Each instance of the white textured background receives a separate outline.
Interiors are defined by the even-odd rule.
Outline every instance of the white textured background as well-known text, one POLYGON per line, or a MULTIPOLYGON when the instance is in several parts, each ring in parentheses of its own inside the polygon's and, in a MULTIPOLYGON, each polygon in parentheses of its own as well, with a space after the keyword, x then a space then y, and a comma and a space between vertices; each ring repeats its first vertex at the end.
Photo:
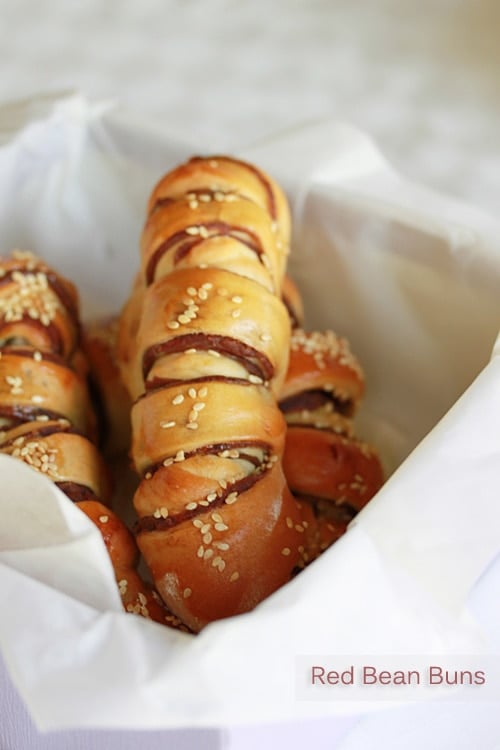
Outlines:
POLYGON ((500 161, 500 0, 213 0, 0 0, 0 54, 3 62, 0 83, 0 100, 22 97, 37 92, 76 88, 95 98, 115 98, 137 113, 160 120, 168 130, 190 139, 201 151, 231 149, 300 123, 327 116, 349 121, 370 132, 395 165, 406 174, 495 211, 498 205, 500 161))

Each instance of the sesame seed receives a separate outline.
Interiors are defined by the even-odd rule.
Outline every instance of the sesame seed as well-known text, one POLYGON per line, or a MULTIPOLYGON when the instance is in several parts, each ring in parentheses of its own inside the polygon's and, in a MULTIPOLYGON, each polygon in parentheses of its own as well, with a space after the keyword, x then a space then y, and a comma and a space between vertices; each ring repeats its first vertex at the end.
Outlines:
POLYGON ((200 529, 204 526, 203 522, 199 519, 194 519, 193 522, 192 522, 195 527, 200 529))
POLYGON ((190 226, 185 228, 185 233, 189 235, 194 236, 199 235, 199 228, 196 226, 190 226))
POLYGON ((194 430, 198 429, 199 426, 197 422, 191 422, 193 421, 186 423, 186 428, 189 429, 194 430))
POLYGON ((225 502, 228 505, 234 504, 237 501, 238 497, 238 493, 236 492, 232 492, 226 497, 225 502))
POLYGON ((204 301, 208 299, 208 294, 206 290, 201 288, 198 291, 198 295, 199 299, 204 301))
POLYGON ((204 555, 204 551, 205 553, 204 547, 201 545, 200 545, 197 551, 197 556, 198 558, 202 558, 204 555))
POLYGON ((217 567, 222 560, 222 559, 219 555, 215 556, 212 562, 212 566, 214 567, 217 567))
POLYGON ((196 412, 198 412, 204 409, 206 404, 203 402, 196 402, 193 406, 193 410, 196 412))
POLYGON ((215 530, 218 531, 225 531, 229 529, 229 528, 226 524, 222 523, 216 523, 214 527, 215 530))
POLYGON ((42 396, 38 395, 33 395, 31 399, 32 402, 35 403, 42 403, 44 399, 43 398, 42 396))
POLYGON ((33 354, 33 359, 38 362, 42 361, 43 358, 41 352, 37 351, 36 350, 33 354))
POLYGON ((218 570, 222 573, 226 566, 225 560, 221 559, 218 564, 218 570))
POLYGON ((202 284, 202 288, 208 290, 212 289, 213 288, 213 284, 210 282, 206 282, 202 284))
POLYGON ((212 541, 212 534, 209 532, 208 532, 204 534, 202 538, 204 543, 206 544, 210 544, 212 541))
POLYGON ((225 551, 229 550, 230 546, 230 545, 224 542, 215 542, 214 545, 215 546, 222 551, 225 551))
POLYGON ((299 533, 303 533, 304 531, 304 527, 300 524, 296 524, 295 526, 295 530, 299 532, 299 533))
POLYGON ((191 317, 184 313, 182 314, 180 314, 177 319, 180 324, 186 324, 190 322, 191 318, 191 317))
POLYGON ((186 290, 187 294, 192 297, 198 296, 197 295, 197 290, 193 287, 188 287, 186 290))
POLYGON ((164 506, 163 505, 160 509, 160 513, 161 517, 166 518, 168 517, 169 513, 168 508, 167 508, 164 506))
POLYGON ((145 476, 145 480, 146 478, 147 480, 152 478, 152 473, 150 472, 146 472, 145 476))
POLYGON ((188 390, 188 395, 193 399, 197 397, 197 393, 195 388, 191 387, 188 390))
POLYGON ((176 424, 176 422, 172 420, 173 421, 164 422, 160 423, 160 427, 163 429, 168 429, 174 427, 176 424))
POLYGON ((253 384, 262 384, 263 382, 262 378, 259 377, 254 375, 250 374, 248 378, 249 381, 253 384))
POLYGON ((174 463, 174 459, 175 458, 171 457, 166 459, 163 461, 163 466, 167 467, 173 464, 174 463))
POLYGON ((289 517, 286 518, 286 523, 288 527, 289 528, 293 528, 293 520, 289 517))
MULTIPOLYGON (((212 492, 208 494, 206 499, 207 499, 208 502, 212 502, 217 498, 217 494, 216 492, 212 492)), ((212 518, 214 517, 213 515, 212 518)))
POLYGON ((208 507, 209 506, 209 502, 206 500, 200 500, 198 504, 204 507, 208 507))
POLYGON ((241 304, 242 302, 242 297, 238 295, 236 295, 231 298, 232 303, 241 304))
POLYGON ((211 549, 207 549, 204 553, 203 558, 206 560, 210 559, 214 554, 214 551, 211 549))
POLYGON ((285 547, 281 550, 281 554, 285 556, 289 556, 291 553, 291 552, 290 548, 286 547, 285 547))
POLYGON ((237 319, 238 318, 241 316, 241 310, 237 309, 238 310, 233 310, 231 314, 233 319, 237 319))
POLYGON ((173 405, 177 405, 181 404, 184 400, 184 395, 182 394, 178 394, 172 399, 172 403, 173 405))
POLYGON ((219 513, 213 513, 212 512, 211 517, 215 522, 218 522, 223 523, 223 519, 220 515, 219 513))
POLYGON ((107 515, 102 515, 100 516, 99 517, 99 521, 102 523, 107 523, 108 519, 109 521, 109 516, 107 515))
POLYGON ((207 352, 212 356, 217 357, 221 357, 221 354, 217 351, 212 349, 208 349, 207 352))
POLYGON ((192 510, 196 509, 198 504, 195 502, 188 502, 190 503, 186 504, 185 509, 189 511, 192 510))
POLYGON ((199 234, 201 237, 205 239, 209 237, 209 233, 207 228, 203 225, 199 227, 199 234))
POLYGON ((239 572, 235 571, 230 577, 230 582, 235 582, 239 577, 239 572))
POLYGON ((268 334, 263 334, 260 336, 260 340, 264 342, 268 342, 272 340, 272 336, 268 334))
POLYGON ((192 591, 189 587, 185 588, 183 592, 183 596, 185 599, 190 597, 192 593, 192 591))
POLYGON ((167 323, 167 327, 173 330, 174 330, 180 327, 179 321, 175 320, 174 321, 170 321, 167 323))
POLYGON ((208 392, 207 386, 206 388, 205 386, 198 390, 198 396, 202 398, 207 396, 208 392))
POLYGON ((185 459, 185 455, 183 450, 179 450, 174 458, 174 461, 177 462, 183 461, 185 459))

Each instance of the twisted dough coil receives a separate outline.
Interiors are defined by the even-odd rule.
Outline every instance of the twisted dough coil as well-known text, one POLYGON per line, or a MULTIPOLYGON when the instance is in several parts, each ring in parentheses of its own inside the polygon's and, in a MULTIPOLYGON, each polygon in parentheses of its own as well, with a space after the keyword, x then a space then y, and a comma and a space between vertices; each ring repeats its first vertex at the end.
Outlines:
POLYGON ((132 460, 142 480, 133 501, 138 514, 137 541, 161 595, 170 610, 196 632, 210 621, 247 611, 289 579, 299 560, 303 531, 298 507, 286 486, 281 466, 286 424, 274 400, 283 383, 288 363, 290 320, 281 296, 289 236, 289 216, 283 193, 269 177, 252 166, 225 156, 212 159, 194 158, 162 179, 152 194, 141 244, 141 272, 122 314, 118 351, 125 382, 134 400, 132 411, 132 460))
POLYGON ((303 559, 307 565, 342 535, 352 519, 377 492, 383 481, 383 472, 378 456, 372 448, 355 437, 352 420, 364 391, 364 377, 358 361, 351 352, 347 341, 331 331, 319 332, 306 332, 302 329, 295 329, 292 334, 289 370, 279 403, 287 422, 287 428, 283 467, 289 487, 300 504, 306 530, 303 559))
POLYGON ((109 502, 111 494, 109 473, 93 441, 96 437, 96 422, 86 384, 88 366, 79 347, 80 325, 78 315, 78 299, 75 287, 30 253, 14 252, 12 259, 0 259, 0 452, 21 460, 53 481, 100 529, 112 563, 124 607, 129 610, 176 627, 181 623, 169 614, 152 588, 142 582, 135 569, 138 558, 138 550, 134 538, 119 518, 104 503, 109 502))

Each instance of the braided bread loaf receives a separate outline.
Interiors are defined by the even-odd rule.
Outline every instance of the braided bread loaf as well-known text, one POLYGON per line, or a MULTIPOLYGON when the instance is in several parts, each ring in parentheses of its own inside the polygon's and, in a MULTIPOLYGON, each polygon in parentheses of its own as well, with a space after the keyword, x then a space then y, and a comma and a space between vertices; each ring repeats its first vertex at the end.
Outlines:
POLYGON ((306 564, 312 561, 344 533, 349 522, 374 495, 383 484, 383 472, 378 456, 371 447, 355 438, 352 420, 364 391, 364 378, 360 365, 351 352, 347 341, 331 331, 309 333, 298 327, 292 332, 289 368, 279 403, 287 422, 286 443, 283 464, 285 475, 291 491, 300 503, 304 526, 306 530, 303 557, 306 564))
POLYGON ((171 611, 196 632, 210 621, 247 611, 289 579, 300 558, 301 531, 298 507, 287 489, 281 466, 286 424, 274 398, 282 389, 287 368, 290 330, 287 309, 280 299, 288 249, 290 221, 285 196, 272 179, 253 166, 228 157, 196 158, 167 174, 152 192, 141 247, 141 270, 122 315, 118 352, 124 379, 132 398, 132 461, 142 480, 133 500, 138 515, 137 540, 161 596, 171 611))
POLYGON ((30 253, 14 251, 11 259, 0 259, 0 452, 19 459, 48 477, 94 522, 101 532, 113 565, 124 607, 128 610, 176 627, 180 622, 168 613, 153 589, 142 582, 135 569, 138 553, 134 538, 122 522, 105 503, 109 503, 111 490, 108 471, 94 443, 96 436, 96 422, 86 385, 88 368, 80 349, 80 326, 78 314, 78 297, 75 287, 30 253))

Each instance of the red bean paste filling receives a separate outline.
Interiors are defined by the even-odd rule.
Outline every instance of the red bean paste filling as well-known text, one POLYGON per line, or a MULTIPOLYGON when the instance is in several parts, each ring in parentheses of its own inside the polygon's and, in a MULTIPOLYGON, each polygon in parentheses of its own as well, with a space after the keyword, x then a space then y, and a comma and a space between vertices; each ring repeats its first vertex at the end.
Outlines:
POLYGON ((143 354, 143 377, 145 382, 150 371, 155 362, 160 358, 167 355, 181 352, 191 349, 204 350, 202 351, 212 350, 238 361, 249 373, 258 376, 264 381, 271 380, 275 372, 274 367, 267 356, 250 346, 234 338, 212 334, 197 333, 178 336, 168 341, 160 342, 149 347, 143 354))
POLYGON ((55 484, 67 495, 69 499, 75 503, 78 503, 86 501, 94 501, 99 502, 99 499, 92 489, 85 485, 70 481, 55 482, 55 484))
POLYGON ((329 403, 333 404, 333 410, 341 415, 349 417, 353 415, 354 405, 352 400, 341 399, 332 392, 318 389, 313 389, 289 397, 279 402, 279 407, 283 413, 296 412, 304 410, 313 411, 329 403))
POLYGON ((203 224, 209 234, 208 238, 197 235, 190 236, 183 230, 171 235, 162 243, 158 246, 149 259, 146 269, 146 282, 149 286, 155 279, 156 268, 163 255, 176 246, 174 261, 175 265, 195 247, 207 239, 224 236, 229 236, 252 250, 261 260, 264 250, 258 236, 246 228, 219 221, 211 221, 203 224), (183 243, 178 246, 179 241, 183 243))
MULTIPOLYGON (((228 495, 234 492, 241 493, 248 490, 261 479, 269 468, 263 468, 266 462, 265 457, 262 463, 253 455, 244 453, 244 450, 239 450, 239 458, 253 464, 257 468, 254 472, 232 483, 228 483, 227 488, 220 488, 216 499, 210 503, 209 507, 199 505, 191 510, 184 510, 176 514, 170 515, 166 518, 157 518, 151 515, 140 518, 134 526, 134 533, 138 534, 142 532, 161 531, 171 528, 206 512, 223 506, 228 495)), ((241 444, 228 442, 227 443, 215 444, 204 446, 194 451, 185 453, 185 459, 198 455, 217 454, 233 448, 240 448, 241 444)), ((152 474, 164 464, 160 463, 150 468, 146 474, 152 474)), ((246 443, 246 447, 250 447, 250 443, 246 443)), ((151 479, 145 479, 142 481, 151 481, 151 479)), ((256 443, 257 447, 263 447, 256 443)))

